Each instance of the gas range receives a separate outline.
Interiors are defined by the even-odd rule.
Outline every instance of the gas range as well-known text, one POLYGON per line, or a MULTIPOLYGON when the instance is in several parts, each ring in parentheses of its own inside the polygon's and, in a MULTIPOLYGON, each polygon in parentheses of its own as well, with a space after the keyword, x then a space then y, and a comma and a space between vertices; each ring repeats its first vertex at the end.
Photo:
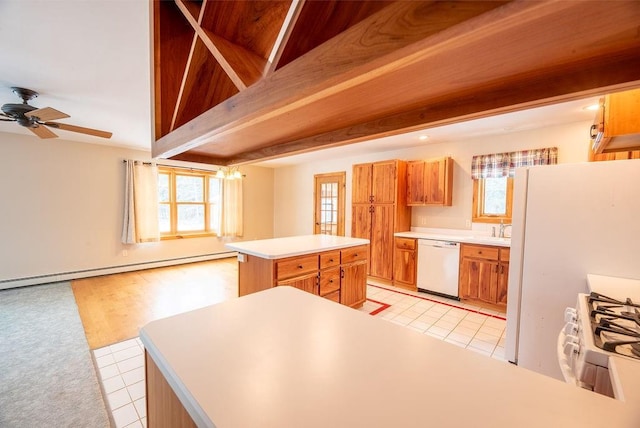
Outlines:
POLYGON ((602 350, 619 354, 631 358, 640 359, 640 304, 635 303, 628 297, 624 301, 611 298, 595 292, 591 292, 588 298, 588 302, 590 309, 590 319, 595 345, 602 350))
POLYGON ((608 368, 610 356, 616 356, 635 361, 640 365, 640 306, 629 299, 619 300, 594 292, 588 294, 578 294, 576 307, 565 309, 565 326, 558 336, 558 359, 565 380, 578 386, 615 398, 616 395, 612 386, 608 368))

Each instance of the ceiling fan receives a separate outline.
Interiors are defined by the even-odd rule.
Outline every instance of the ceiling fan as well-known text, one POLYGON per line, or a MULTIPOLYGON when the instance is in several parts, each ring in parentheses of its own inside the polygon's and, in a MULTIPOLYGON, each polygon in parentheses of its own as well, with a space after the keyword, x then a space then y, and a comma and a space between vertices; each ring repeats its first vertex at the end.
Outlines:
POLYGON ((38 93, 32 90, 18 87, 11 87, 12 91, 24 101, 20 104, 5 103, 1 108, 0 120, 5 121, 13 121, 28 129, 40 138, 55 138, 58 136, 48 128, 60 129, 67 131, 76 132, 104 138, 110 138, 113 133, 104 131, 50 121, 70 117, 70 116, 50 107, 41 108, 37 108, 28 104, 28 101, 38 96, 38 93))

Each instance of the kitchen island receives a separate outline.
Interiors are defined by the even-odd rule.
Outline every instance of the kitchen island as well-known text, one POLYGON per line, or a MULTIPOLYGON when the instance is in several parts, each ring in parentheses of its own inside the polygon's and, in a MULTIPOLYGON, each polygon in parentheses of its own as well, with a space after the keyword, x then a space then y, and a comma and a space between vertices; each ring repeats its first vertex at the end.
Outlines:
POLYGON ((366 299, 367 262, 369 255, 369 240, 356 238, 320 234, 228 243, 227 247, 238 252, 239 297, 277 286, 291 286, 354 308, 360 307, 366 299))
POLYGON ((468 350, 288 287, 277 287, 272 289, 147 324, 139 334, 146 350, 148 424, 150 428, 175 426, 267 428, 362 427, 505 427, 598 426, 637 427, 640 423, 640 408, 632 401, 618 401, 468 350))

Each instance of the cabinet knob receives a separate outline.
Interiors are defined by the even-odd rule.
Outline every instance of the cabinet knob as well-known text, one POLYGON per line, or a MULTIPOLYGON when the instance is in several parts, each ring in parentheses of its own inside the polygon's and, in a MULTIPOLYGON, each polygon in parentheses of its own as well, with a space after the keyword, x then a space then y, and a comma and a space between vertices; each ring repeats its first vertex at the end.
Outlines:
POLYGON ((333 283, 334 282, 332 278, 331 280, 330 278, 329 283, 333 283))
POLYGON ((329 262, 332 263, 334 262, 334 259, 330 259, 329 262))
POLYGON ((304 267, 302 265, 298 265, 298 268, 301 269, 304 267))

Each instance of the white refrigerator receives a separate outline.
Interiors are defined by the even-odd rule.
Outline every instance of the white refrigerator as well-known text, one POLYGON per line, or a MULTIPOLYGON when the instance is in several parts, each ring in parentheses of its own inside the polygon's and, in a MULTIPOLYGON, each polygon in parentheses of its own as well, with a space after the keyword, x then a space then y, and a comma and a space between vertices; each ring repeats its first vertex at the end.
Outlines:
POLYGON ((563 380, 557 360, 557 337, 564 324, 564 308, 576 306, 577 294, 587 290, 586 277, 588 273, 612 276, 640 279, 640 160, 595 162, 521 168, 516 171, 514 186, 511 257, 509 273, 506 340, 505 347, 507 359, 523 367, 558 379, 563 380))

